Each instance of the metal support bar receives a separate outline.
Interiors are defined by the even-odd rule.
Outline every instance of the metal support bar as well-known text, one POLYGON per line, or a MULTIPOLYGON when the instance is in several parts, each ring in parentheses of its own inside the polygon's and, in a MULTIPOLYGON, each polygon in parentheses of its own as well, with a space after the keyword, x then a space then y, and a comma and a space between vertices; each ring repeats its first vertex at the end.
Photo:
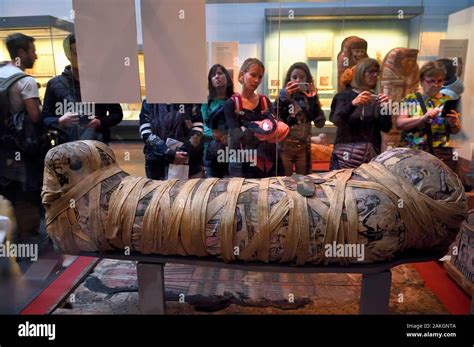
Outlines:
POLYGON ((362 279, 360 302, 360 314, 388 314, 388 310, 392 275, 390 269, 382 272, 370 274, 363 274, 362 279))
POLYGON ((140 309, 142 314, 165 314, 165 300, 164 263, 149 263, 137 262, 137 272, 138 288, 140 309))

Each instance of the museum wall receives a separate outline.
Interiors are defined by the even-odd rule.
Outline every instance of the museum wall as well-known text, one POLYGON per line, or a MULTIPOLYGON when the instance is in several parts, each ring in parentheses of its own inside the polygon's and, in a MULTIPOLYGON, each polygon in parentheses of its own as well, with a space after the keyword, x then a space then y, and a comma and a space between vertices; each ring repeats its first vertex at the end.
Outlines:
POLYGON ((324 111, 329 111, 331 100, 337 89, 337 62, 336 58, 341 48, 341 43, 347 36, 360 36, 368 42, 368 55, 375 58, 381 62, 387 53, 394 47, 408 47, 410 24, 408 20, 348 20, 322 21, 312 20, 294 22, 288 21, 282 22, 280 30, 276 25, 271 28, 266 40, 264 56, 266 65, 268 70, 265 81, 271 97, 276 96, 277 90, 276 82, 279 76, 284 80, 287 69, 295 62, 300 61, 308 63, 320 94, 320 98, 324 111))

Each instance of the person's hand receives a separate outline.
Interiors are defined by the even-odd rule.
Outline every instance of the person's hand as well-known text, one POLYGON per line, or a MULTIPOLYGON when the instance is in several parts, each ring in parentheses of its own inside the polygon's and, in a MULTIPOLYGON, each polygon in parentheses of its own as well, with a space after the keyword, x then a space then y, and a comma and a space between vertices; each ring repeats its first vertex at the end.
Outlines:
POLYGON ((71 127, 78 124, 79 122, 79 115, 76 113, 70 112, 68 112, 66 113, 58 119, 59 126, 64 128, 71 127))
POLYGON ((441 109, 439 108, 435 108, 428 110, 424 116, 423 117, 424 120, 426 121, 430 121, 434 118, 436 118, 441 111, 441 109))
POLYGON ((308 97, 313 97, 317 95, 318 94, 318 90, 317 89, 314 85, 313 83, 308 83, 308 91, 305 91, 304 94, 308 97))
POLYGON ((448 122, 451 127, 457 128, 461 128, 461 124, 460 119, 461 114, 455 111, 456 110, 451 110, 449 114, 446 115, 447 119, 448 122))
POLYGON ((177 152, 176 153, 174 163, 176 165, 184 165, 186 164, 188 159, 188 154, 185 152, 179 151, 177 152))
POLYGON ((290 81, 289 81, 286 86, 286 90, 289 95, 291 95, 299 91, 300 90, 298 84, 296 82, 290 81))
POLYGON ((364 105, 370 102, 372 99, 371 93, 368 91, 364 91, 360 93, 359 93, 355 99, 352 102, 353 105, 356 106, 364 105))
POLYGON ((389 101, 389 97, 386 95, 379 93, 378 95, 377 102, 380 103, 388 103, 389 101))
POLYGON ((101 121, 97 118, 93 118, 87 125, 85 125, 86 128, 90 128, 99 129, 101 125, 101 121))

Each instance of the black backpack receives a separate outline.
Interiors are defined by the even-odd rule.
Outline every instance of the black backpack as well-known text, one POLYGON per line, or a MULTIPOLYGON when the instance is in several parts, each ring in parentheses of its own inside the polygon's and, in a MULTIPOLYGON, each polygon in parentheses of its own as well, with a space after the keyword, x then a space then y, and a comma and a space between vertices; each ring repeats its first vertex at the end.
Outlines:
POLYGON ((12 151, 19 151, 28 157, 43 160, 47 152, 51 147, 51 140, 47 134, 44 126, 42 122, 32 123, 25 109, 24 109, 13 115, 10 108, 9 91, 12 85, 21 79, 29 75, 22 73, 18 73, 6 78, 0 78, 0 141, 2 149, 6 149, 12 151))

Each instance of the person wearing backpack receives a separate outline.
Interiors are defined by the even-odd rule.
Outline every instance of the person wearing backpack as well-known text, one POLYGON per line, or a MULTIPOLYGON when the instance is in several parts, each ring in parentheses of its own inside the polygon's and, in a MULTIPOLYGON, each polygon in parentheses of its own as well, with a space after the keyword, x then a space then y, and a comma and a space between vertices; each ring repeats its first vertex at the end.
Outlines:
POLYGON ((283 144, 280 154, 283 164, 286 176, 291 176, 293 172, 293 165, 295 165, 297 174, 307 175, 312 172, 311 149, 311 122, 314 122, 315 126, 319 128, 323 127, 325 123, 325 117, 321 107, 317 93, 309 67, 304 62, 299 62, 293 64, 288 70, 285 81, 285 87, 280 91, 279 100, 277 104, 278 113, 284 122, 290 126, 290 131, 283 144))
POLYGON ((62 74, 49 80, 46 88, 43 109, 43 121, 49 130, 57 132, 58 136, 57 141, 59 144, 72 141, 81 140, 97 140, 105 143, 109 143, 111 139, 110 128, 120 123, 123 118, 123 112, 119 103, 111 104, 85 103, 81 102, 80 79, 78 62, 77 58, 76 39, 74 34, 70 34, 63 42, 64 50, 65 54, 71 63, 71 65, 66 66, 62 74))
POLYGON ((273 115, 273 108, 267 96, 255 93, 262 80, 265 70, 263 63, 255 58, 248 58, 243 62, 239 74, 239 81, 242 85, 242 92, 234 95, 225 102, 224 110, 230 134, 229 153, 229 173, 231 177, 261 178, 274 176, 277 171, 277 151, 275 142, 280 141, 286 136, 288 129, 284 123, 276 121, 273 115), (240 154, 240 161, 239 155, 235 155, 233 160, 231 154, 240 154))
POLYGON ((227 142, 225 138, 228 132, 225 120, 224 107, 225 101, 231 97, 234 93, 234 88, 231 76, 225 67, 219 64, 215 64, 211 68, 208 75, 208 86, 209 94, 207 103, 201 105, 201 111, 204 123, 204 159, 205 173, 207 178, 213 177, 217 177, 221 178, 228 175, 228 168, 226 163, 220 163, 218 160, 218 154, 220 150, 224 150, 227 142))
POLYGON ((5 41, 11 61, 0 63, 0 194, 11 202, 16 221, 16 231, 13 236, 13 243, 24 243, 39 242, 41 237, 39 233, 40 221, 44 213, 41 202, 41 190, 42 186, 45 149, 38 139, 42 136, 40 103, 37 84, 34 78, 25 74, 23 70, 32 68, 37 58, 35 51, 34 38, 20 33, 15 33, 8 36, 5 41), (28 129, 34 132, 25 133, 28 129))

